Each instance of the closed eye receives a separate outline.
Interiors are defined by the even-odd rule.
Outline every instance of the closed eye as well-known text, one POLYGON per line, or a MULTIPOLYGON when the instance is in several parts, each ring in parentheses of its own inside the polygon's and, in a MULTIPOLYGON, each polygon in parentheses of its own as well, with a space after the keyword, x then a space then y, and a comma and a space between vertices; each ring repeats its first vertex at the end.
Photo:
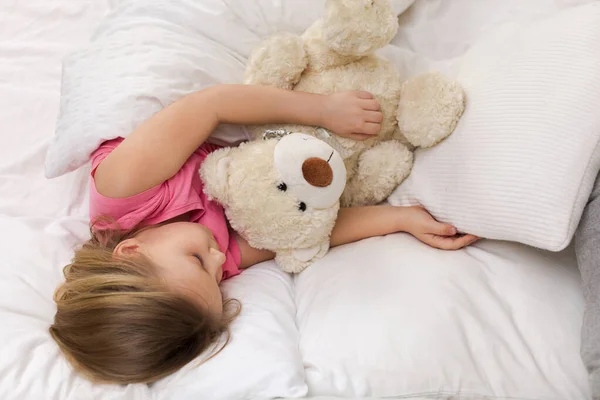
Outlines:
POLYGON ((203 268, 204 268, 204 264, 203 259, 199 254, 194 254, 194 256, 200 263, 203 268))

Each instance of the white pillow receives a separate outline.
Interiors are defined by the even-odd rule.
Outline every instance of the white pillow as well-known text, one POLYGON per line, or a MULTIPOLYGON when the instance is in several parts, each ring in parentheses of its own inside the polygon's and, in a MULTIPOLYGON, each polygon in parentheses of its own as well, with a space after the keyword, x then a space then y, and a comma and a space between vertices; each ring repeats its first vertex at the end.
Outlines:
POLYGON ((454 133, 437 147, 417 152, 414 168, 408 179, 390 196, 389 203, 396 205, 422 204, 439 219, 454 224, 462 231, 489 238, 515 241, 554 251, 564 249, 572 238, 600 167, 600 3, 596 2, 562 11, 548 18, 534 22, 509 24, 477 42, 463 60, 458 79, 467 91, 467 108, 454 133))
POLYGON ((298 348, 298 332, 295 322, 296 309, 293 294, 293 281, 291 276, 282 272, 273 261, 251 267, 240 275, 223 283, 222 288, 227 297, 238 299, 242 304, 242 311, 231 326, 231 341, 220 354, 199 367, 189 364, 179 372, 165 379, 154 387, 158 394, 167 395, 169 400, 207 399, 214 400, 243 400, 266 399, 285 397, 304 397, 308 390, 305 382, 303 365, 298 348))
POLYGON ((551 255, 524 245, 494 241, 484 241, 466 250, 446 252, 430 248, 406 234, 397 234, 332 249, 327 256, 298 276, 296 282, 297 323, 300 334, 300 350, 305 366, 310 395, 319 396, 402 398, 422 397, 440 399, 535 399, 542 400, 589 399, 589 392, 586 370, 579 356, 580 335, 584 303, 574 254, 570 251, 551 255))
MULTIPOLYGON (((121 2, 98 29, 88 45, 67 57, 64 61, 61 94, 61 105, 54 138, 49 147, 45 164, 47 177, 56 177, 74 170, 87 162, 91 153, 105 140, 126 136, 141 123, 166 106, 188 93, 218 83, 234 83, 240 81, 243 74, 245 58, 250 48, 261 39, 240 21, 222 0, 175 0, 166 2, 159 0, 130 0, 121 2)), ((246 138, 243 131, 236 130, 228 135, 232 141, 246 138)))
MULTIPOLYGON (((155 113, 188 93, 219 83, 238 83, 242 81, 246 59, 261 40, 278 31, 302 32, 323 13, 324 0, 180 0, 121 0, 97 31, 88 45, 66 58, 64 63, 61 102, 55 137, 48 150, 45 166, 46 177, 53 178, 74 170, 87 162, 91 153, 105 140, 126 136, 140 124, 155 113)), ((250 138, 241 126, 222 125, 213 134, 213 141, 219 144, 233 144, 250 138)), ((394 0, 394 7, 399 12, 403 11, 415 0, 394 0)))
POLYGON ((157 383, 150 388, 146 385, 94 385, 74 373, 49 335, 48 330, 56 310, 52 297, 53 291, 62 280, 62 268, 72 256, 71 247, 85 239, 88 231, 87 220, 70 217, 55 221, 34 218, 18 219, 0 215, 0 310, 2 354, 0 358, 0 398, 4 400, 43 399, 86 399, 109 400, 150 399, 204 399, 219 400, 288 397, 303 397, 307 392, 303 366, 298 350, 298 333, 295 323, 295 306, 293 296, 293 283, 290 276, 281 272, 273 263, 258 265, 225 283, 224 289, 229 297, 240 299, 243 304, 242 313, 231 326, 232 341, 218 356, 202 365, 190 364, 179 372, 157 383))

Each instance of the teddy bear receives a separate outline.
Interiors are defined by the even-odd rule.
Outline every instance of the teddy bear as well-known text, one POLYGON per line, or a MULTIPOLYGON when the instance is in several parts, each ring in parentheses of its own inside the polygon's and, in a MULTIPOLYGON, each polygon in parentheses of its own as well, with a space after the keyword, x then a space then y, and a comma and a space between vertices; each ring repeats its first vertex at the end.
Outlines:
POLYGON ((207 196, 222 205, 231 227, 237 232, 254 248, 270 250, 276 253, 275 260, 282 270, 292 273, 299 273, 315 261, 325 255, 329 248, 329 240, 340 206, 340 199, 346 183, 346 170, 341 155, 325 142, 312 136, 300 133, 266 136, 264 140, 259 140, 243 143, 237 147, 222 148, 208 155, 199 171, 207 196))
POLYGON ((321 127, 292 125, 266 125, 248 127, 253 137, 260 137, 266 129, 280 129, 292 132, 301 132, 324 140, 339 152, 343 159, 347 172, 347 184, 341 198, 341 205, 345 207, 377 204, 386 199, 412 170, 414 148, 434 146, 452 133, 464 110, 465 95, 461 85, 438 73, 432 72, 416 76, 404 81, 395 65, 386 59, 375 55, 375 51, 387 45, 397 33, 398 21, 389 0, 326 0, 324 16, 300 35, 281 33, 265 40, 251 55, 245 72, 244 83, 271 86, 293 90, 324 94, 348 90, 369 91, 378 100, 383 117, 380 134, 364 141, 338 137, 321 127))

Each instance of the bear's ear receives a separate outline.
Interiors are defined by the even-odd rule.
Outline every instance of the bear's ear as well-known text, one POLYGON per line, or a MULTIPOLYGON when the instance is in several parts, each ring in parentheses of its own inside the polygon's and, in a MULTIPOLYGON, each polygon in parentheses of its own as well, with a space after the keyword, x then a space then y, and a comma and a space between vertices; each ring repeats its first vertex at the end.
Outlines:
POLYGON ((199 173, 204 185, 204 192, 211 200, 215 200, 222 205, 226 204, 229 191, 229 169, 232 158, 231 156, 232 148, 224 148, 215 151, 208 155, 202 164, 199 173))

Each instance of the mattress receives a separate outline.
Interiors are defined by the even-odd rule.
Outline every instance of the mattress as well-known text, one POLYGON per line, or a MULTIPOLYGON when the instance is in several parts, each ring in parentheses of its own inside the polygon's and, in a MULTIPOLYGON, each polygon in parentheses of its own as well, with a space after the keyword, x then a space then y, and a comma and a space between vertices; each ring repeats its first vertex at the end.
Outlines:
MULTIPOLYGON (((484 241, 466 250, 448 253, 428 248, 404 233, 376 238, 338 248, 297 278, 282 274, 272 262, 254 267, 224 286, 226 293, 241 299, 247 307, 232 328, 235 339, 222 356, 198 368, 191 367, 150 387, 143 385, 127 386, 93 385, 74 374, 46 332, 55 311, 51 293, 61 280, 61 268, 69 261, 73 248, 87 239, 87 191, 89 166, 50 181, 44 177, 44 157, 54 129, 60 98, 61 63, 64 56, 87 41, 95 26, 120 2, 116 0, 30 0, 26 2, 7 1, 0 3, 0 126, 3 142, 0 151, 0 336, 0 399, 150 399, 312 397, 321 399, 340 398, 533 399, 582 400, 589 397, 585 369, 579 358, 579 336, 584 304, 575 260, 571 248, 561 253, 549 253, 513 243, 484 241)), ((409 75, 435 68, 452 75, 465 51, 481 35, 506 21, 540 15, 588 1, 578 0, 418 0, 400 19, 400 30, 392 45, 381 51, 409 75)), ((267 0, 258 3, 283 5, 281 1, 267 0)))

